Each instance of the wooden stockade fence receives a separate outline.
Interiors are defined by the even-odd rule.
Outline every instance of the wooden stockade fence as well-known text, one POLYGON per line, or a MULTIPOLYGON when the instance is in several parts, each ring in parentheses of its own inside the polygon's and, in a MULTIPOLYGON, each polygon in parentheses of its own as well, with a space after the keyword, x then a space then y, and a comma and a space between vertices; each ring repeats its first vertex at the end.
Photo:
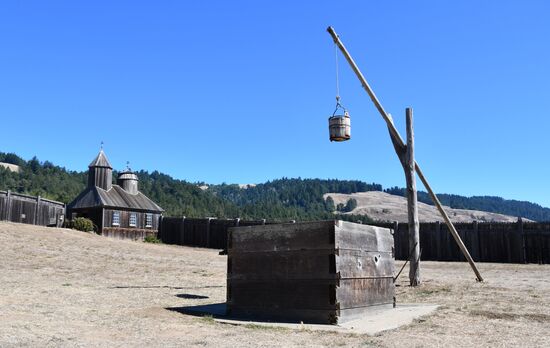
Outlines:
POLYGON ((15 193, 9 191, 0 191, 0 220, 14 222, 31 224, 45 226, 62 226, 65 212, 65 204, 63 203, 42 198, 39 196, 32 196, 15 193))
MULTIPOLYGON (((474 260, 478 262, 521 263, 527 263, 550 264, 550 222, 525 222, 519 220, 515 223, 475 222, 469 223, 455 223, 455 227, 474 260)), ((420 246, 422 250, 421 260, 444 261, 466 261, 445 225, 438 222, 420 224, 420 246)), ((408 234, 408 227, 406 223, 373 223, 375 225, 394 229, 395 251, 395 259, 404 260, 409 259, 408 234)))
MULTIPOLYGON (((455 223, 456 229, 476 262, 524 263, 550 264, 550 222, 524 222, 520 220, 514 223, 475 222, 471 223, 455 223)), ((228 232, 228 227, 247 226, 278 223, 263 220, 251 221, 244 221, 239 219, 191 218, 183 218, 163 217, 160 225, 159 238, 165 243, 219 249, 226 249, 228 232)), ((435 261, 465 261, 464 257, 448 230, 446 225, 438 222, 432 223, 420 223, 420 245, 422 250, 421 259, 435 261)), ((408 242, 408 225, 404 223, 372 223, 372 225, 394 229, 394 251, 396 260, 408 260, 410 250, 408 242)))
POLYGON ((162 217, 159 229, 158 238, 164 242, 162 243, 202 247, 217 249, 226 249, 227 245, 227 233, 229 227, 262 225, 266 224, 266 220, 248 221, 237 219, 194 218, 188 218, 162 217))

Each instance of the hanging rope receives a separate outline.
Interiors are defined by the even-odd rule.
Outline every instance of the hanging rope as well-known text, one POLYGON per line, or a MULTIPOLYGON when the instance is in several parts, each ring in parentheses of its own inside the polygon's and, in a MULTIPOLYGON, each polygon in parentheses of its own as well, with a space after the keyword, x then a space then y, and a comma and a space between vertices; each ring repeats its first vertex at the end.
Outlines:
POLYGON ((338 105, 340 99, 339 90, 339 80, 338 55, 338 48, 335 42, 334 46, 335 50, 335 58, 336 76, 336 99, 338 105))
POLYGON ((333 111, 333 116, 335 116, 337 111, 340 109, 342 109, 345 115, 347 112, 346 108, 340 103, 339 82, 339 77, 338 56, 338 48, 336 44, 336 42, 334 45, 335 49, 335 53, 336 81, 336 107, 334 113, 333 111))

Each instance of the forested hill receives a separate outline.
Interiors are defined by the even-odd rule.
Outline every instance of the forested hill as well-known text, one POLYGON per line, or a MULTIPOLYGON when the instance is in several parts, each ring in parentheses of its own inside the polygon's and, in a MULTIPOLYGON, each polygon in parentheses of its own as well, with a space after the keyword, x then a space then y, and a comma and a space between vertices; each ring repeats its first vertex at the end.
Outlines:
POLYGON ((271 219, 278 219, 283 218, 299 220, 327 219, 333 217, 332 213, 335 209, 333 202, 324 202, 323 195, 330 192, 347 193, 373 191, 382 191, 382 186, 378 184, 368 184, 360 181, 350 180, 294 179, 282 178, 246 188, 241 188, 237 185, 213 185, 208 187, 207 191, 225 199, 240 207, 243 216, 271 219))
MULTIPOLYGON (((323 194, 331 192, 336 193, 347 193, 383 190, 382 185, 353 180, 294 179, 284 178, 245 188, 234 185, 211 185, 205 190, 198 188, 199 184, 186 182, 158 172, 138 171, 139 189, 166 210, 165 216, 208 217, 231 218, 281 220, 304 220, 327 219, 333 217, 334 205, 331 200, 323 201, 323 194)), ((0 190, 11 190, 15 192, 30 194, 68 203, 84 189, 87 181, 87 172, 69 171, 48 161, 42 162, 35 158, 27 161, 14 154, 0 153, 0 161, 21 166, 21 173, 15 173, 0 166, 0 190)), ((516 216, 520 216, 539 221, 550 221, 550 209, 529 202, 509 200, 505 200, 499 197, 467 197, 443 194, 439 196, 443 204, 456 208, 474 209, 516 216)), ((403 195, 404 190, 400 188, 391 188, 384 191, 394 194, 403 195)), ((419 191, 419 201, 431 204, 426 193, 419 191)), ((361 219, 366 221, 369 217, 341 216, 347 219, 361 219)), ((340 207, 339 210, 348 209, 340 207)))
MULTIPOLYGON (((139 178, 139 190, 149 197, 166 210, 165 215, 172 216, 205 217, 209 216, 224 217, 238 217, 241 210, 234 204, 229 201, 202 190, 195 185, 181 180, 176 180, 169 176, 155 171, 151 173, 142 171, 136 173, 139 178)), ((0 152, 0 161, 18 165, 22 168, 20 173, 15 173, 0 167, 0 190, 11 190, 16 192, 34 195, 41 195, 42 197, 68 203, 74 199, 85 187, 87 182, 87 171, 83 172, 68 171, 47 161, 41 162, 36 158, 26 161, 15 155, 0 152)), ((117 173, 113 172, 116 179, 117 173)))
MULTIPOLYGON (((175 179, 168 175, 155 171, 151 173, 139 170, 139 190, 165 209, 165 216, 208 217, 283 220, 311 220, 332 218, 334 207, 325 205, 323 194, 329 192, 338 192, 347 193, 370 190, 382 190, 381 185, 369 184, 357 181, 282 179, 262 184, 250 189, 240 189, 238 185, 215 185, 206 190, 200 189, 198 184, 175 179)), ((0 161, 21 166, 21 173, 15 173, 0 166, 0 190, 6 190, 33 195, 41 195, 42 197, 67 203, 73 200, 85 187, 87 182, 87 172, 69 171, 48 161, 41 162, 36 158, 26 161, 14 154, 0 153, 0 161)), ((114 177, 118 176, 115 170, 114 177)), ((356 217, 344 217, 350 219, 356 217)))

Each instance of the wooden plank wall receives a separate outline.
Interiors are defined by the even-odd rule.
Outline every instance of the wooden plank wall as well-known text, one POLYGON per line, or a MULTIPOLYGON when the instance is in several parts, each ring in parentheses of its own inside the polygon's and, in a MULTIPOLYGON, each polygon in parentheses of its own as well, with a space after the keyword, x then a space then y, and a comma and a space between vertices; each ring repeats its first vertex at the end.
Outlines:
POLYGON ((526 263, 550 264, 550 222, 540 223, 533 223, 523 223, 525 259, 526 263))
POLYGON ((65 213, 65 204, 63 203, 44 199, 39 196, 32 196, 14 193, 10 191, 0 191, 0 220, 20 223, 24 223, 45 226, 55 226, 60 227, 63 221, 62 218, 65 213))
MULTIPOLYGON (((520 263, 550 264, 550 222, 523 222, 519 221, 515 223, 491 223, 487 222, 457 223, 455 226, 473 258, 477 262, 520 263)), ((263 220, 253 221, 245 221, 237 219, 198 219, 163 217, 160 225, 159 237, 164 243, 221 249, 226 249, 227 241, 227 228, 235 226, 246 226, 277 223, 263 220)), ((465 261, 463 256, 445 224, 437 222, 420 224, 420 243, 422 251, 421 259, 428 261, 465 261)), ((408 227, 406 223, 373 223, 373 225, 394 229, 394 251, 396 260, 405 260, 409 257, 408 234, 408 227)))
MULTIPOLYGON (((146 227, 146 212, 129 211, 125 210, 115 209, 105 209, 103 213, 103 228, 110 228, 114 229, 119 228, 123 229, 128 228, 140 229, 151 230, 158 230, 159 220, 161 215, 157 213, 152 213, 152 223, 151 227, 146 227), (119 212, 119 226, 112 226, 113 212, 119 212), (129 226, 130 214, 135 212, 136 216, 136 226, 129 226)), ((98 224, 102 224, 100 222, 101 215, 98 219, 98 224)))
POLYGON ((187 218, 163 217, 159 225, 159 238, 165 243, 219 249, 226 249, 227 241, 227 232, 229 227, 240 226, 249 226, 266 224, 266 220, 250 221, 245 221, 238 219, 192 218, 187 218))
MULTIPOLYGON (((513 223, 476 222, 470 223, 456 223, 455 226, 472 257, 477 262, 520 263, 527 263, 550 264, 550 222, 524 222, 520 221, 513 223)), ((422 251, 421 259, 436 261, 466 261, 444 223, 420 223, 420 244, 422 251)), ((408 241, 408 227, 406 223, 372 223, 375 225, 394 229, 395 251, 395 257, 399 260, 405 260, 409 258, 408 241)))
POLYGON ((371 306, 394 305, 394 261, 392 256, 393 238, 388 229, 345 222, 324 221, 229 228, 227 284, 227 312, 234 315, 242 314, 273 320, 304 321, 322 323, 336 323, 365 313, 371 306), (364 245, 371 251, 365 253, 364 245))
POLYGON ((147 237, 157 237, 157 231, 153 230, 148 230, 132 228, 118 228, 104 227, 101 235, 108 237, 117 239, 126 240, 143 241, 147 237))

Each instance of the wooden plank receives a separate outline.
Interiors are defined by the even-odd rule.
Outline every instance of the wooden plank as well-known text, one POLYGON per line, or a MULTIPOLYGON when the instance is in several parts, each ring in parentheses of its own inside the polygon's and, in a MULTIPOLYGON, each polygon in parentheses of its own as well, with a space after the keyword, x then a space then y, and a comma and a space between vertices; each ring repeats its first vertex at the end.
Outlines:
POLYGON ((231 279, 228 283, 228 301, 232 306, 239 307, 260 307, 266 312, 284 309, 336 309, 336 292, 337 280, 321 280, 317 279, 249 281, 231 279))
POLYGON ((384 304, 392 304, 394 300, 394 283, 393 278, 394 262, 392 256, 394 246, 393 239, 389 229, 356 224, 330 221, 231 228, 228 246, 227 299, 229 308, 236 313, 252 315, 256 318, 265 317, 271 320, 282 317, 298 320, 329 322, 336 322, 342 310, 384 304))
POLYGON ((385 278, 370 278, 344 279, 340 281, 340 285, 336 289, 336 299, 340 309, 353 308, 385 304, 393 304, 395 293, 393 274, 385 278))
POLYGON ((518 233, 521 239, 521 263, 527 263, 526 248, 524 231, 522 218, 520 217, 517 222, 518 233))
MULTIPOLYGON (((431 252, 432 250, 431 246, 432 240, 432 234, 431 227, 428 223, 424 228, 419 230, 419 239, 422 246, 422 254, 421 256, 423 260, 431 260, 432 258, 431 252)), ((410 250, 413 250, 412 246, 410 250)))
POLYGON ((125 228, 104 227, 102 233, 103 236, 116 239, 125 240, 142 241, 148 235, 157 237, 158 235, 157 231, 147 229, 125 228))
POLYGON ((329 221, 298 223, 290 223, 284 224, 236 227, 229 228, 228 254, 246 252, 274 251, 297 250, 320 249, 327 249, 333 247, 334 243, 334 220, 329 221))
POLYGON ((410 256, 410 250, 408 246, 409 235, 408 226, 407 224, 400 224, 399 226, 400 230, 399 230, 402 243, 401 244, 401 250, 403 257, 404 255, 403 260, 408 260, 410 256))
POLYGON ((236 227, 228 229, 232 235, 228 253, 288 251, 293 250, 330 249, 335 247, 340 250, 356 250, 392 252, 394 246, 393 237, 389 229, 340 221, 336 223, 332 221, 325 221, 321 222, 285 224, 247 227, 236 227))
POLYGON ((400 259, 401 257, 400 251, 399 247, 400 243, 399 226, 399 222, 395 220, 392 226, 392 231, 394 239, 394 244, 393 248, 394 252, 394 258, 396 259, 400 259))
POLYGON ((5 221, 11 221, 11 207, 12 203, 11 192, 9 189, 7 192, 6 198, 6 202, 5 221))
POLYGON ((367 252, 347 250, 337 251, 330 249, 322 249, 320 250, 286 251, 278 252, 250 252, 238 254, 233 253, 228 256, 228 278, 233 279, 259 280, 292 279, 337 279, 371 277, 392 277, 394 272, 394 262, 390 252, 367 252))
POLYGON ((258 252, 232 253, 228 255, 228 279, 264 280, 317 279, 336 279, 336 265, 337 263, 334 249, 321 249, 319 250, 296 250, 273 252, 258 252))
POLYGON ((296 323, 331 324, 335 324, 342 322, 338 317, 340 312, 335 309, 297 309, 285 308, 281 309, 277 308, 267 313, 264 307, 240 306, 233 306, 230 302, 227 305, 227 316, 234 317, 241 319, 246 319, 261 320, 283 322, 296 323))
POLYGON ((394 291, 393 276, 385 278, 365 278, 337 280, 287 280, 265 281, 250 281, 232 280, 228 284, 228 302, 234 307, 253 307, 262 308, 267 313, 274 310, 293 309, 341 309, 363 307, 384 304, 393 304, 395 292, 394 291))
POLYGON ((436 248, 436 261, 440 261, 442 257, 442 247, 441 224, 438 220, 435 224, 435 231, 434 231, 436 239, 436 244, 435 242, 436 248))
POLYGON ((212 219, 210 223, 211 244, 210 247, 216 249, 227 249, 228 228, 238 226, 238 219, 212 219))
POLYGON ((481 255, 480 248, 479 239, 478 222, 473 220, 472 224, 472 228, 471 232, 472 236, 472 246, 470 247, 471 255, 472 253, 472 258, 476 261, 481 261, 480 253, 481 255))
POLYGON ((393 277, 394 273, 394 260, 390 252, 383 252, 371 251, 367 252, 349 251, 340 251, 336 256, 336 270, 340 275, 340 279, 353 278, 380 277, 393 277))
POLYGON ((173 243, 176 244, 180 245, 184 245, 188 235, 191 235, 190 230, 188 232, 185 228, 186 224, 185 223, 187 218, 182 216, 182 220, 178 219, 173 222, 174 229, 172 232, 173 243))
POLYGON ((549 231, 545 231, 541 234, 542 240, 543 238, 542 245, 542 254, 543 256, 541 262, 544 264, 550 264, 550 235, 549 231))
POLYGON ((336 248, 341 250, 345 249, 373 251, 391 252, 394 245, 393 237, 389 229, 374 226, 358 224, 342 221, 337 221, 335 227, 335 238, 336 248))
POLYGON ((33 217, 33 224, 36 225, 38 224, 38 220, 40 208, 41 202, 41 197, 39 196, 37 196, 36 200, 36 204, 33 217))
POLYGON ((6 196, 2 193, 0 193, 0 221, 2 221, 6 220, 6 215, 7 211, 6 204, 6 196))

